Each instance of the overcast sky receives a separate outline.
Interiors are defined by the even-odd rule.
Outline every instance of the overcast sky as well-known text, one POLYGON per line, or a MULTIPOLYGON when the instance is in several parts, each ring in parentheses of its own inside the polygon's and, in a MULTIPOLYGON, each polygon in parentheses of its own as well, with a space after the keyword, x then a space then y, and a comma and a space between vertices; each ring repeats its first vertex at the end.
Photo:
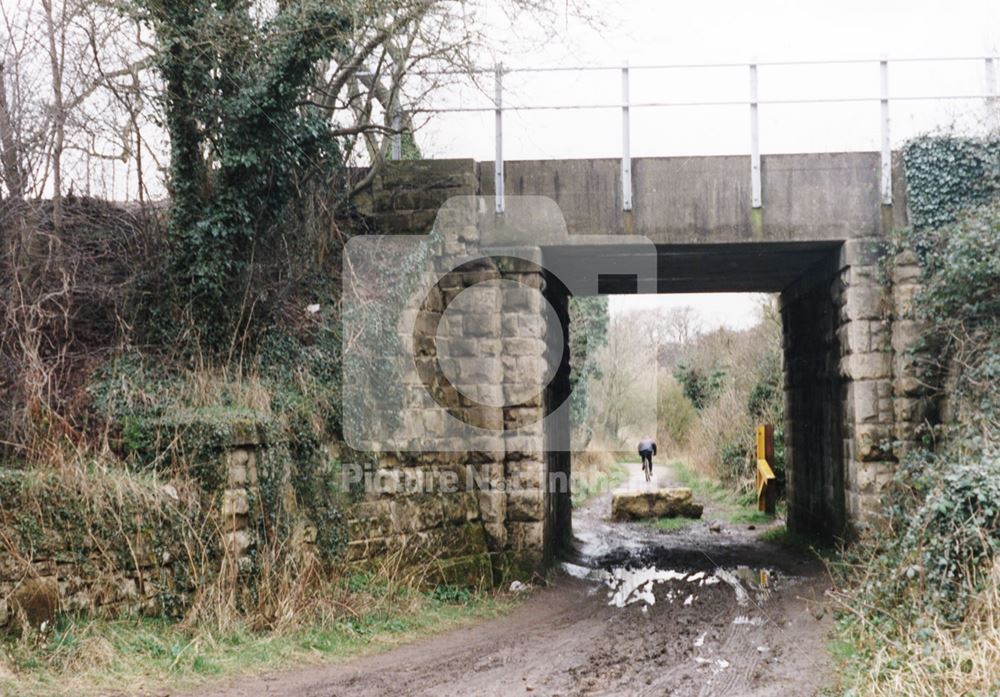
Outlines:
MULTIPOLYGON (((996 0, 839 0, 835 2, 777 0, 623 1, 600 4, 607 16, 599 28, 568 20, 562 41, 541 42, 528 33, 526 47, 513 43, 505 64, 515 67, 677 64, 786 60, 976 56, 995 55, 1000 44, 1000 3, 996 0)), ((855 104, 769 105, 760 106, 761 153, 860 150, 879 150, 880 114, 878 102, 855 104)), ((632 109, 631 146, 633 156, 748 154, 750 146, 748 106, 632 109)), ((617 157, 621 154, 621 112, 617 109, 589 111, 509 112, 504 119, 505 159, 617 157)), ((759 98, 879 96, 879 65, 875 63, 823 66, 760 66, 759 98)), ((640 70, 633 66, 630 77, 632 101, 745 99, 749 89, 748 67, 687 70, 640 70)), ((505 104, 619 103, 621 92, 620 70, 598 72, 516 73, 504 77, 505 104)), ((984 60, 890 64, 889 89, 895 95, 983 94, 986 88, 984 60)), ((893 147, 915 135, 944 128, 974 131, 982 125, 987 113, 982 100, 893 102, 890 109, 893 147)), ((494 158, 493 114, 437 114, 417 137, 426 156, 494 158)), ((614 298, 612 312, 654 305, 691 305, 700 311, 706 326, 748 327, 757 318, 757 298, 740 294, 614 298)), ((437 97, 438 105, 489 106, 488 96, 468 89, 437 97)))
MULTIPOLYGON (((571 19, 565 25, 563 38, 545 43, 526 30, 527 47, 512 43, 504 62, 512 67, 631 65, 631 96, 633 101, 746 99, 750 87, 747 67, 673 70, 640 70, 640 65, 781 60, 804 60, 946 56, 983 56, 996 53, 1000 39, 1000 3, 995 0, 920 1, 841 0, 837 2, 716 0, 690 2, 613 0, 599 5, 603 24, 596 28, 571 19)), ((878 150, 880 134, 879 103, 857 104, 763 105, 760 112, 761 152, 878 150)), ((749 111, 747 106, 632 109, 632 155, 741 154, 749 152, 749 111)), ((506 159, 573 157, 619 157, 621 150, 621 114, 618 110, 509 112, 504 129, 506 159)), ((879 96, 879 65, 875 63, 825 66, 760 66, 759 95, 761 99, 790 97, 879 96)), ((621 71, 596 72, 516 73, 504 77, 505 105, 620 103, 621 71)), ((892 64, 888 84, 893 95, 982 94, 985 89, 985 63, 980 61, 892 64)), ((492 160, 494 149, 493 113, 436 115, 417 138, 426 154, 438 157, 472 157, 492 160)), ((959 121, 977 122, 984 116, 983 100, 940 102, 894 102, 891 114, 894 146, 917 134, 959 121)), ((489 96, 470 89, 435 97, 435 106, 490 106, 489 96)))

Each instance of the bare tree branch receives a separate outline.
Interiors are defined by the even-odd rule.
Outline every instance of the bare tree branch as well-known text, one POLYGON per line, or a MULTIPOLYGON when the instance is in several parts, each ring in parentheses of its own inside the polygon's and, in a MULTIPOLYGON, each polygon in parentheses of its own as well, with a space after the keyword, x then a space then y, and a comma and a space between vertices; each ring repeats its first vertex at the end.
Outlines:
POLYGON ((24 184, 21 169, 19 149, 16 142, 13 121, 7 101, 7 91, 5 75, 6 70, 4 64, 0 61, 0 163, 9 197, 16 200, 22 198, 24 193, 24 184))

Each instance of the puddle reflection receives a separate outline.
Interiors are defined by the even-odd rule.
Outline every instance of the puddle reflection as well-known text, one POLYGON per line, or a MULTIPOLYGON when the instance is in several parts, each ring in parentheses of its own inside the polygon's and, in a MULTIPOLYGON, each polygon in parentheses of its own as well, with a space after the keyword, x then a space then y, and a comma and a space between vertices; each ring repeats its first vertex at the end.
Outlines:
POLYGON ((751 595, 758 604, 767 600, 774 588, 777 576, 773 569, 742 566, 728 569, 719 567, 713 572, 707 573, 703 571, 689 572, 658 568, 654 566, 640 567, 614 567, 609 570, 592 568, 564 562, 563 569, 574 577, 597 582, 606 586, 610 605, 621 608, 637 603, 642 603, 644 607, 655 605, 658 599, 671 603, 678 599, 686 607, 698 602, 699 595, 696 589, 724 582, 731 587, 740 606, 747 606, 751 601, 751 595))

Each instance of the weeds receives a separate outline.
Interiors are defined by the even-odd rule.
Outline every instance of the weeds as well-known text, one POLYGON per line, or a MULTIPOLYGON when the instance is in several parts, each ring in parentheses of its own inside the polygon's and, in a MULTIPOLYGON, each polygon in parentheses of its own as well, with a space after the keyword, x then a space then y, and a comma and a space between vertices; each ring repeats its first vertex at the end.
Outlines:
POLYGON ((780 478, 783 474, 782 428, 784 417, 781 357, 781 320, 772 304, 763 304, 761 322, 751 329, 739 332, 722 329, 700 336, 688 347, 678 363, 673 379, 661 380, 660 418, 672 418, 676 421, 665 427, 671 443, 693 470, 708 478, 722 481, 726 487, 739 493, 752 492, 755 473, 755 427, 763 422, 775 425, 775 460, 772 464, 780 478), (683 402, 696 409, 693 418, 683 402), (671 383, 675 381, 680 383, 681 390, 671 383), (679 433, 680 424, 687 424, 679 433))
POLYGON ((900 354, 919 383, 920 406, 928 421, 908 434, 911 441, 891 487, 883 493, 887 512, 838 565, 839 638, 855 649, 843 658, 843 686, 849 694, 873 696, 994 695, 1000 693, 1000 505, 1000 448, 1000 390, 996 389, 1000 363, 1000 323, 996 322, 1000 289, 1000 209, 996 201, 995 177, 997 149, 995 143, 987 145, 940 138, 915 140, 904 151, 909 200, 913 203, 915 229, 897 232, 896 248, 883 260, 887 268, 899 258, 921 265, 921 285, 912 302, 912 316, 923 331, 918 342, 900 354), (971 209, 964 206, 985 199, 994 201, 971 209))
POLYGON ((762 532, 757 538, 762 541, 780 546, 803 556, 817 556, 828 558, 834 553, 834 549, 827 544, 810 536, 789 530, 786 525, 782 524, 762 532))
MULTIPOLYGON (((756 498, 735 494, 731 488, 720 482, 703 476, 695 471, 682 460, 672 460, 668 465, 681 485, 691 489, 695 500, 701 502, 709 501, 713 503, 722 517, 734 525, 759 525, 764 526, 772 524, 783 517, 783 512, 773 516, 756 510, 756 498)), ((660 530, 670 532, 683 529, 699 521, 685 518, 661 518, 649 523, 660 530)))
POLYGON ((736 497, 731 489, 716 479, 704 476, 692 468, 683 460, 673 460, 667 464, 674 472, 676 477, 681 485, 691 489, 696 500, 709 500, 734 506, 738 505, 736 497))
POLYGON ((287 586, 296 576, 290 572, 267 577, 273 586, 262 590, 270 597, 288 597, 276 606, 284 611, 234 612, 214 585, 204 589, 204 597, 182 622, 136 616, 113 620, 79 614, 65 614, 50 626, 0 639, 0 695, 8 688, 16 695, 50 694, 54 687, 71 694, 103 694, 124 684, 154 690, 192 686, 218 675, 249 675, 323 661, 338 660, 387 648, 468 621, 496 616, 514 607, 516 597, 494 591, 485 583, 475 587, 433 583, 439 572, 434 561, 414 562, 400 550, 363 569, 339 575, 304 578, 299 585, 287 586), (16 675, 4 683, 4 664, 16 675))
POLYGON ((729 517, 729 521, 733 524, 738 525, 765 525, 773 522, 779 518, 779 516, 766 513, 756 510, 741 510, 732 513, 729 517))
MULTIPOLYGON (((920 589, 914 589, 896 598, 892 605, 864 603, 853 589, 842 590, 835 595, 840 602, 840 616, 837 627, 841 642, 852 649, 836 654, 845 671, 842 681, 851 694, 884 697, 903 695, 910 697, 936 697, 940 695, 994 696, 1000 688, 1000 569, 996 563, 979 584, 981 589, 969 604, 961 622, 952 622, 926 611, 920 589)), ((877 583, 883 565, 873 560, 869 569, 856 568, 856 584, 877 583)))
POLYGON ((440 585, 433 588, 430 594, 432 599, 441 603, 460 604, 465 604, 470 602, 473 596, 471 591, 467 588, 453 585, 440 585))
POLYGON ((663 532, 673 532, 684 529, 700 521, 695 519, 684 517, 667 517, 656 519, 650 522, 651 526, 663 532))

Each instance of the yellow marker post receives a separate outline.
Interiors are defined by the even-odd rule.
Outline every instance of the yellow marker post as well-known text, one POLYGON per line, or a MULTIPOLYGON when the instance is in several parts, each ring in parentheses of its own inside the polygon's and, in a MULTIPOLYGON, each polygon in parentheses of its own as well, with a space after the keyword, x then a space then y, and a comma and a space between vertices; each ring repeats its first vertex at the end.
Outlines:
POLYGON ((757 427, 756 435, 757 451, 757 461, 756 484, 759 511, 772 515, 775 513, 777 490, 774 471, 769 463, 774 460, 773 437, 773 425, 762 425, 757 427))

